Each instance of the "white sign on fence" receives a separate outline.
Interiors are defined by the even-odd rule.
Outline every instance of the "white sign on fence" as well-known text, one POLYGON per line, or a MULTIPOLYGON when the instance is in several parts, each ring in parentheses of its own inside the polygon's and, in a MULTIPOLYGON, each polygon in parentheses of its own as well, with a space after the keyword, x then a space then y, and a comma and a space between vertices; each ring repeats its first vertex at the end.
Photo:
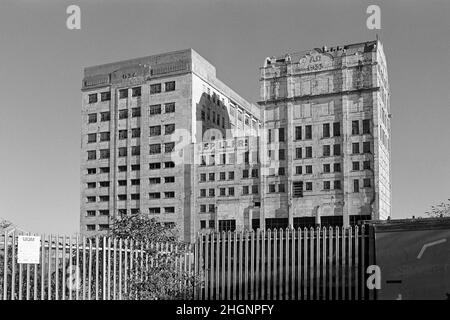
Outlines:
POLYGON ((18 236, 18 263, 25 264, 40 264, 40 236, 18 236))

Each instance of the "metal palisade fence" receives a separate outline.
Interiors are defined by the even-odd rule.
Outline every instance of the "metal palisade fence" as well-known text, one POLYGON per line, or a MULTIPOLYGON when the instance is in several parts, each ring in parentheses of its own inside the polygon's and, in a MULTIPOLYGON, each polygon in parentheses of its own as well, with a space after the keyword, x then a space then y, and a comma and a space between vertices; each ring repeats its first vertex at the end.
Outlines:
POLYGON ((149 299, 148 295, 143 295, 129 284, 137 279, 142 284, 149 282, 154 268, 161 260, 154 260, 155 254, 175 253, 174 259, 162 268, 172 268, 177 273, 192 276, 184 279, 184 286, 192 289, 175 298, 207 300, 223 299, 236 300, 257 300, 264 299, 287 300, 360 300, 372 298, 366 286, 366 269, 371 263, 373 252, 367 227, 331 228, 292 229, 267 231, 219 232, 198 235, 195 244, 138 243, 133 241, 102 237, 88 238, 82 237, 40 236, 39 264, 18 264, 18 234, 13 233, 0 235, 0 299, 7 300, 104 300, 149 299))

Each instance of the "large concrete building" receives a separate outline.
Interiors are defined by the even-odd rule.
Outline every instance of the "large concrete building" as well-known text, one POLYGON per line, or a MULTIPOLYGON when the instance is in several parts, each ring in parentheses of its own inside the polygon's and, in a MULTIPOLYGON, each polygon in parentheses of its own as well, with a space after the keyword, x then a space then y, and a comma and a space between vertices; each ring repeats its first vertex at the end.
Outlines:
POLYGON ((390 214, 391 201, 390 170, 390 123, 389 89, 385 59, 381 42, 373 41, 340 47, 315 49, 266 59, 261 71, 261 99, 259 106, 249 103, 217 79, 215 68, 192 49, 86 68, 82 86, 81 207, 81 232, 88 235, 107 231, 112 218, 139 212, 148 213, 164 223, 176 225, 183 240, 192 241, 197 232, 323 225, 349 225, 364 219, 386 219, 390 214))
MULTIPOLYGON (((211 140, 231 139, 245 129, 242 134, 261 127, 259 107, 246 101, 216 78, 216 69, 193 50, 186 50, 85 68, 82 84, 81 202, 81 233, 89 235, 107 231, 113 217, 140 212, 150 214, 164 223, 176 225, 183 239, 191 239, 200 226, 198 215, 203 206, 196 200, 202 197, 198 188, 197 168, 202 166, 196 150, 202 147, 202 137, 211 140)), ((228 183, 233 184, 236 180, 229 173, 228 183)))
POLYGON ((386 61, 382 45, 379 41, 367 42, 329 48, 325 47, 266 59, 261 71, 261 100, 259 104, 263 110, 264 126, 267 133, 262 139, 261 150, 269 158, 262 171, 263 191, 261 207, 262 223, 269 227, 306 226, 313 224, 347 226, 363 219, 385 219, 391 215, 390 148, 390 119, 389 88, 386 61))

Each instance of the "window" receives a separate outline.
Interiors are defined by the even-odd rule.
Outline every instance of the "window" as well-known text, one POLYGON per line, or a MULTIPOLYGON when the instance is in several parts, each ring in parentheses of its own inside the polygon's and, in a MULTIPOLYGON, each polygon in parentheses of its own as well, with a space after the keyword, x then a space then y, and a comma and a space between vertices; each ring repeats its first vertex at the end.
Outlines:
POLYGON ((88 182, 87 184, 87 188, 91 189, 89 188, 95 188, 96 187, 96 183, 94 182, 88 182))
POLYGON ((266 229, 284 229, 288 227, 288 218, 266 218, 265 222, 266 226, 266 229))
POLYGON ((209 220, 209 227, 210 229, 214 229, 215 227, 215 221, 213 220, 209 220))
POLYGON ((88 114, 88 123, 96 123, 97 121, 97 114, 95 113, 91 113, 93 114, 88 114))
POLYGON ((118 185, 121 186, 126 186, 127 185, 127 181, 125 180, 118 180, 118 185))
POLYGON ((206 229, 206 220, 201 220, 200 223, 200 228, 202 229, 206 229))
POLYGON ((296 166, 295 169, 295 173, 298 174, 302 174, 302 166, 296 166))
POLYGON ((124 99, 128 97, 128 89, 123 89, 119 90, 119 99, 124 99))
POLYGON ((161 126, 159 125, 155 126, 150 126, 149 133, 150 131, 150 136, 157 136, 161 135, 161 126))
POLYGON ((364 121, 363 119, 363 134, 370 134, 370 121, 369 119, 365 119, 364 121))
POLYGON ((93 93, 95 94, 89 94, 88 99, 90 104, 92 103, 96 103, 98 98, 97 97, 97 93, 93 93))
POLYGON ((139 138, 141 134, 141 132, 140 128, 133 128, 132 131, 132 138, 139 138))
POLYGON ((333 155, 336 156, 340 156, 341 152, 341 145, 339 144, 335 144, 333 147, 333 155))
POLYGON ((234 196, 235 192, 233 191, 235 191, 234 187, 229 187, 228 190, 228 195, 230 196, 234 196))
POLYGON ((325 173, 329 173, 330 171, 330 164, 323 164, 323 172, 325 173))
POLYGON ((305 168, 306 174, 312 174, 313 172, 312 165, 306 165, 305 168))
POLYGON ((301 181, 294 181, 293 184, 293 197, 303 197, 303 182, 301 181))
POLYGON ((88 203, 92 203, 96 201, 96 200, 95 196, 89 196, 86 198, 88 203))
POLYGON ((149 114, 152 115, 161 114, 161 105, 159 104, 157 105, 150 105, 149 108, 149 114))
POLYGON ((334 166, 334 172, 341 172, 341 164, 339 163, 334 163, 333 168, 334 166))
POLYGON ((108 92, 102 92, 101 95, 101 101, 109 101, 111 98, 111 94, 108 90, 108 92))
POLYGON ((128 118, 128 110, 126 109, 121 109, 123 110, 119 110, 119 119, 124 119, 128 118))
POLYGON ((96 229, 96 228, 95 224, 87 224, 86 226, 86 230, 89 231, 95 231, 96 229))
POLYGON ((141 95, 141 87, 136 87, 132 88, 132 97, 140 97, 141 95))
MULTIPOLYGON (((149 153, 152 154, 160 154, 161 152, 161 145, 159 144, 151 144, 149 148, 149 153)), ((160 168, 159 166, 158 170, 160 168)))
POLYGON ((110 150, 108 149, 101 149, 100 152, 100 159, 109 159, 110 155, 110 150))
POLYGON ((108 202, 109 200, 109 196, 105 195, 101 195, 103 196, 99 196, 99 200, 102 202, 108 202))
POLYGON ((275 184, 269 184, 269 193, 275 193, 275 184))
POLYGON ((310 125, 306 125, 305 128, 305 139, 312 139, 312 126, 310 125))
POLYGON ((167 135, 172 134, 175 130, 175 124, 168 124, 164 126, 165 128, 165 135, 167 135))
POLYGON ((323 189, 326 190, 330 190, 330 181, 324 181, 323 184, 323 189))
POLYGON ((355 154, 359 154, 359 143, 352 143, 352 153, 355 154))
POLYGON ((341 181, 339 180, 335 180, 334 182, 334 186, 333 186, 335 190, 340 190, 341 188, 341 181))
POLYGON ((150 94, 154 94, 161 93, 161 85, 160 83, 158 84, 154 84, 150 85, 150 94))
POLYGON ((100 135, 100 141, 109 141, 110 139, 110 132, 101 132, 100 135))
POLYGON ((243 193, 242 191, 243 195, 248 195, 249 193, 249 186, 243 186, 243 193))
POLYGON ((119 165, 121 166, 118 166, 118 171, 121 172, 126 172, 127 170, 127 166, 123 165, 119 165))
POLYGON ((279 142, 284 142, 285 140, 285 133, 284 135, 285 131, 284 128, 280 128, 278 129, 279 135, 279 142))
POLYGON ((281 183, 283 184, 279 184, 278 187, 278 189, 280 193, 284 193, 285 191, 285 184, 281 183))
POLYGON ((101 121, 103 122, 110 121, 110 112, 102 112, 100 113, 101 121))
POLYGON ((364 161, 363 164, 363 169, 365 170, 369 170, 371 169, 370 160, 366 161, 364 161))
POLYGON ((88 159, 89 160, 95 160, 96 158, 96 151, 94 150, 90 151, 87 151, 88 159))
POLYGON ((354 193, 358 193, 359 191, 359 181, 360 180, 357 179, 353 180, 353 191, 354 193))
POLYGON ((139 212, 139 208, 133 208, 130 210, 132 215, 140 213, 139 212))
POLYGON ((160 208, 156 207, 153 207, 149 208, 149 214, 160 214, 160 208))
POLYGON ((293 220, 293 225, 294 229, 302 228, 308 228, 315 227, 316 225, 316 218, 314 217, 294 217, 293 220))
POLYGON ((166 184, 167 183, 175 183, 175 177, 173 176, 169 176, 164 178, 166 184))
POLYGON ((149 169, 152 170, 156 170, 161 168, 161 163, 157 162, 155 163, 149 163, 149 169))
POLYGON ((370 188, 371 186, 371 180, 370 178, 367 178, 363 179, 363 187, 366 188, 370 188))
POLYGON ((127 155, 127 148, 125 147, 119 147, 118 150, 119 157, 126 157, 127 155))
POLYGON ((119 140, 127 139, 127 130, 119 130, 119 140))
POLYGON ((226 178, 226 172, 220 172, 219 179, 221 180, 225 180, 226 178))
POLYGON ((96 135, 97 137, 96 133, 90 133, 92 134, 88 134, 88 143, 95 143, 96 141, 96 135))
POLYGON ((279 160, 285 160, 285 150, 283 149, 279 149, 279 160))
POLYGON ((214 181, 215 179, 215 173, 209 173, 209 181, 214 181))
POLYGON ((245 178, 249 178, 249 170, 248 169, 244 169, 242 172, 242 177, 245 178))
POLYGON ((252 169, 251 174, 251 175, 253 178, 257 178, 258 176, 258 169, 252 169))
POLYGON ((201 173, 200 176, 200 182, 205 182, 206 180, 206 174, 205 173, 201 173))
POLYGON ((312 182, 306 182, 305 187, 306 191, 312 191, 313 189, 313 187, 312 182))
POLYGON ((166 82, 165 85, 165 91, 167 92, 176 90, 175 89, 175 81, 169 81, 171 82, 166 82))
POLYGON ((201 204, 200 207, 200 211, 201 213, 205 213, 206 211, 206 205, 205 204, 201 204))
POLYGON ((164 213, 175 213, 175 207, 164 207, 164 213))
POLYGON ((95 210, 87 210, 86 212, 86 216, 91 217, 96 215, 96 214, 95 210))
POLYGON ((175 192, 171 191, 167 192, 164 192, 164 197, 167 198, 175 198, 175 192))
POLYGON ((137 108, 132 108, 132 117, 140 117, 141 115, 141 108, 139 107, 135 107, 137 108))
POLYGON ((341 216, 322 216, 320 219, 321 226, 324 227, 339 227, 343 225, 343 217, 341 216))
POLYGON ((353 122, 352 120, 352 135, 358 135, 359 133, 359 122, 358 120, 354 120, 353 122))
POLYGON ((108 216, 109 214, 109 210, 99 210, 99 214, 104 216, 108 216))
POLYGON ((165 113, 171 113, 175 112, 175 103, 166 103, 165 106, 165 113))
POLYGON ((284 176, 285 174, 285 168, 283 167, 279 167, 278 170, 278 175, 280 176, 284 176))
POLYGON ((174 168, 175 167, 175 163, 172 161, 166 161, 168 162, 164 162, 164 168, 166 169, 170 168, 174 168))
POLYGON ((272 130, 270 129, 268 129, 268 143, 271 143, 272 141, 272 130))
POLYGON ((123 216, 127 214, 127 210, 125 209, 118 209, 118 214, 121 216, 123 216))
POLYGON ((149 184, 160 184, 161 180, 161 178, 157 177, 151 177, 153 178, 149 178, 149 184))
POLYGON ((360 169, 360 163, 358 161, 354 161, 353 163, 352 161, 352 170, 355 171, 359 171, 360 169))
POLYGON ((330 136, 330 125, 328 123, 324 123, 326 124, 323 124, 323 138, 329 138, 330 136))
POLYGON ((336 137, 340 136, 340 122, 334 122, 333 125, 333 136, 336 137))
POLYGON ((134 171, 139 171, 140 169, 140 165, 138 164, 135 164, 131 165, 131 170, 134 171))
POLYGON ((219 232, 226 232, 230 231, 231 232, 235 231, 236 227, 236 223, 235 220, 219 220, 219 232))
POLYGON ((331 152, 331 146, 329 145, 323 145, 323 156, 330 156, 331 152))
POLYGON ((96 174, 96 168, 88 168, 87 170, 87 174, 96 174))
POLYGON ((295 129, 295 140, 301 140, 302 138, 302 127, 300 126, 296 126, 295 129))
POLYGON ((109 181, 100 181, 99 184, 100 187, 109 187, 110 183, 109 181))
POLYGON ((100 167, 100 173, 109 173, 110 172, 110 168, 108 167, 100 167))
POLYGON ((305 157, 306 155, 306 158, 312 158, 312 147, 310 146, 311 147, 306 147, 305 149, 306 153, 305 157))
POLYGON ((169 153, 173 151, 174 150, 175 142, 168 142, 170 143, 165 143, 164 145, 165 149, 165 153, 169 153))
POLYGON ((209 189, 209 194, 208 192, 209 196, 210 197, 214 197, 215 195, 215 189, 209 189))
POLYGON ((131 148, 131 152, 132 156, 139 156, 140 154, 140 146, 132 146, 131 148))
POLYGON ((259 192, 259 186, 257 185, 252 185, 252 194, 258 194, 259 192))
POLYGON ((225 196, 226 194, 226 188, 222 188, 224 187, 220 188, 219 189, 219 195, 221 196, 225 196))
POLYGON ((206 197, 206 189, 200 189, 200 197, 206 197))
POLYGON ((160 199, 161 196, 159 192, 153 192, 149 193, 149 199, 160 199))
POLYGON ((296 159, 301 159, 302 157, 302 148, 298 147, 295 151, 296 159))
POLYGON ((232 172, 228 172, 228 179, 230 180, 234 180, 234 171, 230 171, 232 172))
POLYGON ((363 142, 363 153, 371 153, 370 141, 366 141, 368 142, 363 142))

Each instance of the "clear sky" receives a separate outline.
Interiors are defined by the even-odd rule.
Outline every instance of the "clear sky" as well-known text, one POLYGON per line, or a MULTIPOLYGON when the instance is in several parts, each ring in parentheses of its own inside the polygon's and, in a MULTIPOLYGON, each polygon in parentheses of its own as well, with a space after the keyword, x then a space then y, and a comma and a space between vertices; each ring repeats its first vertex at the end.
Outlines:
POLYGON ((245 0, 202 1, 198 0, 122 1, 0 0, 0 216, 31 232, 73 234, 79 231, 79 171, 81 84, 83 67, 186 48, 193 48, 216 66, 218 77, 233 89, 252 102, 259 101, 259 69, 265 57, 327 45, 332 46, 375 39, 377 32, 386 50, 391 91, 392 130, 393 219, 423 214, 431 205, 450 198, 450 83, 449 79, 450 43, 450 0, 435 1, 396 0, 384 1, 331 0, 291 1, 245 0), (66 7, 75 3, 81 7, 81 30, 67 30, 66 25, 66 7), (366 29, 366 8, 371 3, 381 7, 381 31, 366 29))

